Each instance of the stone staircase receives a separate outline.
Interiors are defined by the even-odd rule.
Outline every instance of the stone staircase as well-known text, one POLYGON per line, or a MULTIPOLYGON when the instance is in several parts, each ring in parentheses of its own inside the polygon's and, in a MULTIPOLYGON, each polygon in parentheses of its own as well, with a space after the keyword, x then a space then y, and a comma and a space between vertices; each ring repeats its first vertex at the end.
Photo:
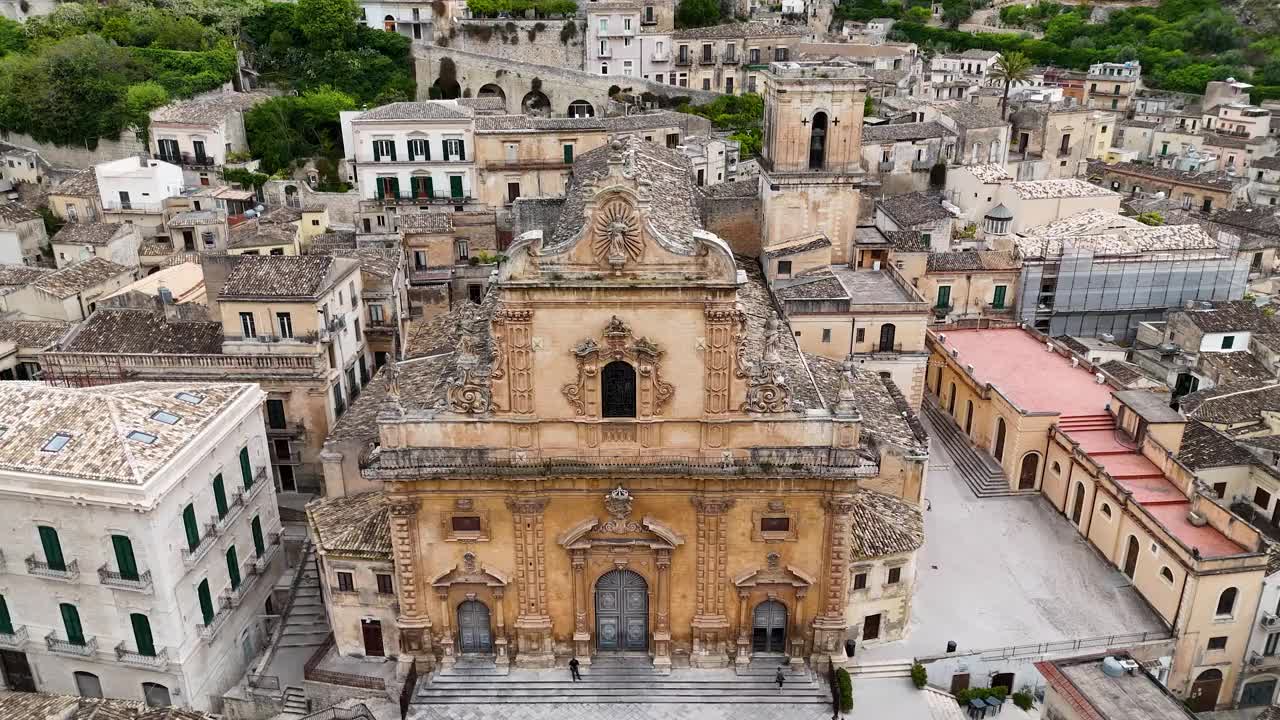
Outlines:
POLYGON ((910 677, 913 662, 909 660, 888 661, 854 663, 847 668, 852 678, 880 679, 885 678, 903 678, 910 677))
POLYGON ((1007 496, 1022 494, 1009 489, 1009 483, 1001 468, 989 454, 975 447, 968 437, 954 422, 946 411, 939 406, 936 399, 926 392, 922 408, 931 428, 931 434, 939 439, 952 458, 955 468, 975 495, 980 498, 1007 496))
POLYGON ((1058 423, 1058 428, 1064 432, 1115 431, 1115 421, 1111 415, 1103 413, 1091 415, 1064 417, 1058 423))
POLYGON ((450 705, 487 704, 594 704, 599 703, 682 704, 831 704, 831 696, 827 685, 806 666, 796 673, 786 669, 784 686, 779 690, 775 681, 778 661, 754 662, 736 672, 732 669, 674 669, 668 674, 656 671, 645 657, 604 658, 596 657, 591 666, 581 668, 582 680, 574 683, 567 667, 544 670, 513 669, 505 675, 491 664, 461 662, 419 682, 413 702, 417 704, 450 705))
POLYGON ((330 630, 321 595, 320 581, 313 546, 309 546, 302 562, 305 564, 302 577, 296 590, 293 604, 285 620, 285 626, 278 647, 313 647, 323 644, 330 630))
POLYGON ((283 709, 280 714, 287 716, 304 717, 309 713, 309 705, 303 689, 295 686, 287 686, 283 692, 283 709))

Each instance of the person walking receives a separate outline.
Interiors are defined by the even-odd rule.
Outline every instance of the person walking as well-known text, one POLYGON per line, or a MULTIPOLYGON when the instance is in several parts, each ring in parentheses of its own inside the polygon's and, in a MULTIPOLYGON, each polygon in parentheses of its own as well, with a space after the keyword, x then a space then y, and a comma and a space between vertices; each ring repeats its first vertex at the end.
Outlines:
POLYGON ((571 671, 571 676, 573 681, 578 681, 582 679, 579 670, 579 662, 576 657, 571 659, 568 665, 571 671))
POLYGON ((776 672, 775 677, 778 687, 781 690, 784 684, 785 680, 782 666, 779 666, 776 672))

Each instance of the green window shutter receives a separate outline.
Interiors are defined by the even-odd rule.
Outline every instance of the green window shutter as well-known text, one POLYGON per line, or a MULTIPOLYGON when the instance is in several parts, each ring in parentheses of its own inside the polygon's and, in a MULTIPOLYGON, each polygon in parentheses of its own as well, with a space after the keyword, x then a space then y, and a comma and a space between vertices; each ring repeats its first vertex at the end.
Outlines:
POLYGON ((430 177, 426 177, 426 192, 427 198, 433 198, 434 196, 433 179, 430 177))
POLYGON ((463 190, 463 182, 461 176, 452 176, 449 178, 450 184, 451 197, 456 198, 460 198, 464 197, 463 190))
POLYGON ((428 161, 431 160, 430 142, 427 138, 422 141, 422 148, 424 152, 423 159, 428 161))
POLYGON ((385 188, 384 183, 382 178, 378 178, 375 183, 376 193, 376 197, 379 201, 385 199, 385 188))
POLYGON ((156 653, 155 647, 150 624, 147 616, 139 613, 132 613, 130 617, 131 622, 138 654, 149 657, 154 657, 156 653))
POLYGON ((396 161, 396 149, 395 142, 391 141, 389 144, 389 157, 392 162, 396 161))
POLYGON ((1006 292, 1006 286, 995 286, 993 302, 992 304, 994 308, 1000 309, 1004 307, 1006 292))
POLYGON ((242 476, 244 488, 248 489, 252 487, 254 481, 252 464, 251 463, 248 449, 246 447, 241 449, 239 456, 240 467, 242 472, 242 476))
POLYGON ((574 146, 567 144, 563 146, 563 155, 564 163, 569 164, 573 163, 574 150, 574 146))
POLYGON ((400 196, 398 178, 390 178, 390 193, 393 198, 399 198, 400 196))
POLYGON ((251 532, 256 555, 258 557, 263 557, 265 553, 265 546, 260 518, 256 515, 251 522, 251 532))
POLYGON ((938 288, 937 302, 936 306, 940 308, 946 307, 950 305, 950 296, 951 286, 942 286, 938 288))
POLYGON ((68 642, 77 645, 85 645, 85 639, 78 611, 75 605, 65 603, 61 603, 60 609, 68 642))
POLYGON ((39 526, 38 531, 46 562, 51 570, 66 571, 66 566, 58 534, 55 528, 45 526, 39 526))
POLYGON ((465 148, 465 144, 463 140, 457 141, 458 155, 458 159, 461 161, 465 161, 466 157, 465 148))
POLYGON ((112 535, 112 544, 116 560, 117 569, 122 578, 128 580, 139 580, 139 574, 131 541, 128 537, 117 535, 112 535))
POLYGON ((237 590, 241 581, 236 549, 234 545, 227 549, 226 558, 228 573, 232 589, 237 590))
POLYGON ((417 198, 419 195, 419 178, 413 175, 410 179, 410 192, 412 197, 417 198))
POLYGON ((214 608, 207 578, 201 581, 198 587, 198 597, 204 625, 209 625, 213 622, 215 615, 214 608))
POLYGON ((186 536, 188 546, 188 550, 194 552, 200 543, 200 535, 193 504, 188 504, 183 512, 183 520, 186 536))
POLYGON ((219 519, 226 517, 228 510, 228 506, 224 484, 222 475, 218 473, 213 482, 213 488, 215 499, 215 503, 219 519))
POLYGON ((373 155, 375 161, 380 161, 381 157, 380 146, 380 142, 375 140, 372 144, 373 146, 373 155))
POLYGON ((0 634, 11 635, 14 633, 11 619, 5 598, 0 595, 0 634))
POLYGON ((415 150, 416 140, 410 139, 407 143, 407 156, 409 161, 414 161, 416 156, 415 150))

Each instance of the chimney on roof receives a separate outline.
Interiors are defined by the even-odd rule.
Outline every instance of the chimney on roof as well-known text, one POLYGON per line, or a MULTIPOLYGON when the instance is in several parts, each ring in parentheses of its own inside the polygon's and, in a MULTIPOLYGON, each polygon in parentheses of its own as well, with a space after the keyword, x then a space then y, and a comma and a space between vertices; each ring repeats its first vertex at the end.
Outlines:
POLYGON ((1097 372, 1095 375, 1095 379, 1096 383, 1100 385, 1105 384, 1106 380, 1106 376, 1101 372, 1097 372))
POLYGON ((149 166, 149 155, 144 151, 137 154, 139 166, 145 168, 149 166))

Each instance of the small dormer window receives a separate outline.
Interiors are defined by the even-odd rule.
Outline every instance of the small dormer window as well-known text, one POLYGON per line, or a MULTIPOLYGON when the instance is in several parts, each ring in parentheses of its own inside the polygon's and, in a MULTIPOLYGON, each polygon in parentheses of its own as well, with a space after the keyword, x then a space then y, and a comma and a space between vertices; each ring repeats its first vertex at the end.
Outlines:
POLYGON ((60 432, 54 434, 44 445, 41 450, 45 452, 59 452, 68 444, 72 436, 69 434, 60 432))
POLYGON ((180 420, 180 416, 163 410, 158 410, 151 415, 150 418, 155 421, 169 425, 175 425, 180 420))
POLYGON ((176 394, 175 398, 183 402, 193 405, 198 405, 202 403, 205 398, 200 395, 184 391, 176 394))
POLYGON ((146 444, 151 444, 155 442, 157 438, 155 435, 145 432, 137 430, 129 432, 126 437, 131 440, 146 444))

